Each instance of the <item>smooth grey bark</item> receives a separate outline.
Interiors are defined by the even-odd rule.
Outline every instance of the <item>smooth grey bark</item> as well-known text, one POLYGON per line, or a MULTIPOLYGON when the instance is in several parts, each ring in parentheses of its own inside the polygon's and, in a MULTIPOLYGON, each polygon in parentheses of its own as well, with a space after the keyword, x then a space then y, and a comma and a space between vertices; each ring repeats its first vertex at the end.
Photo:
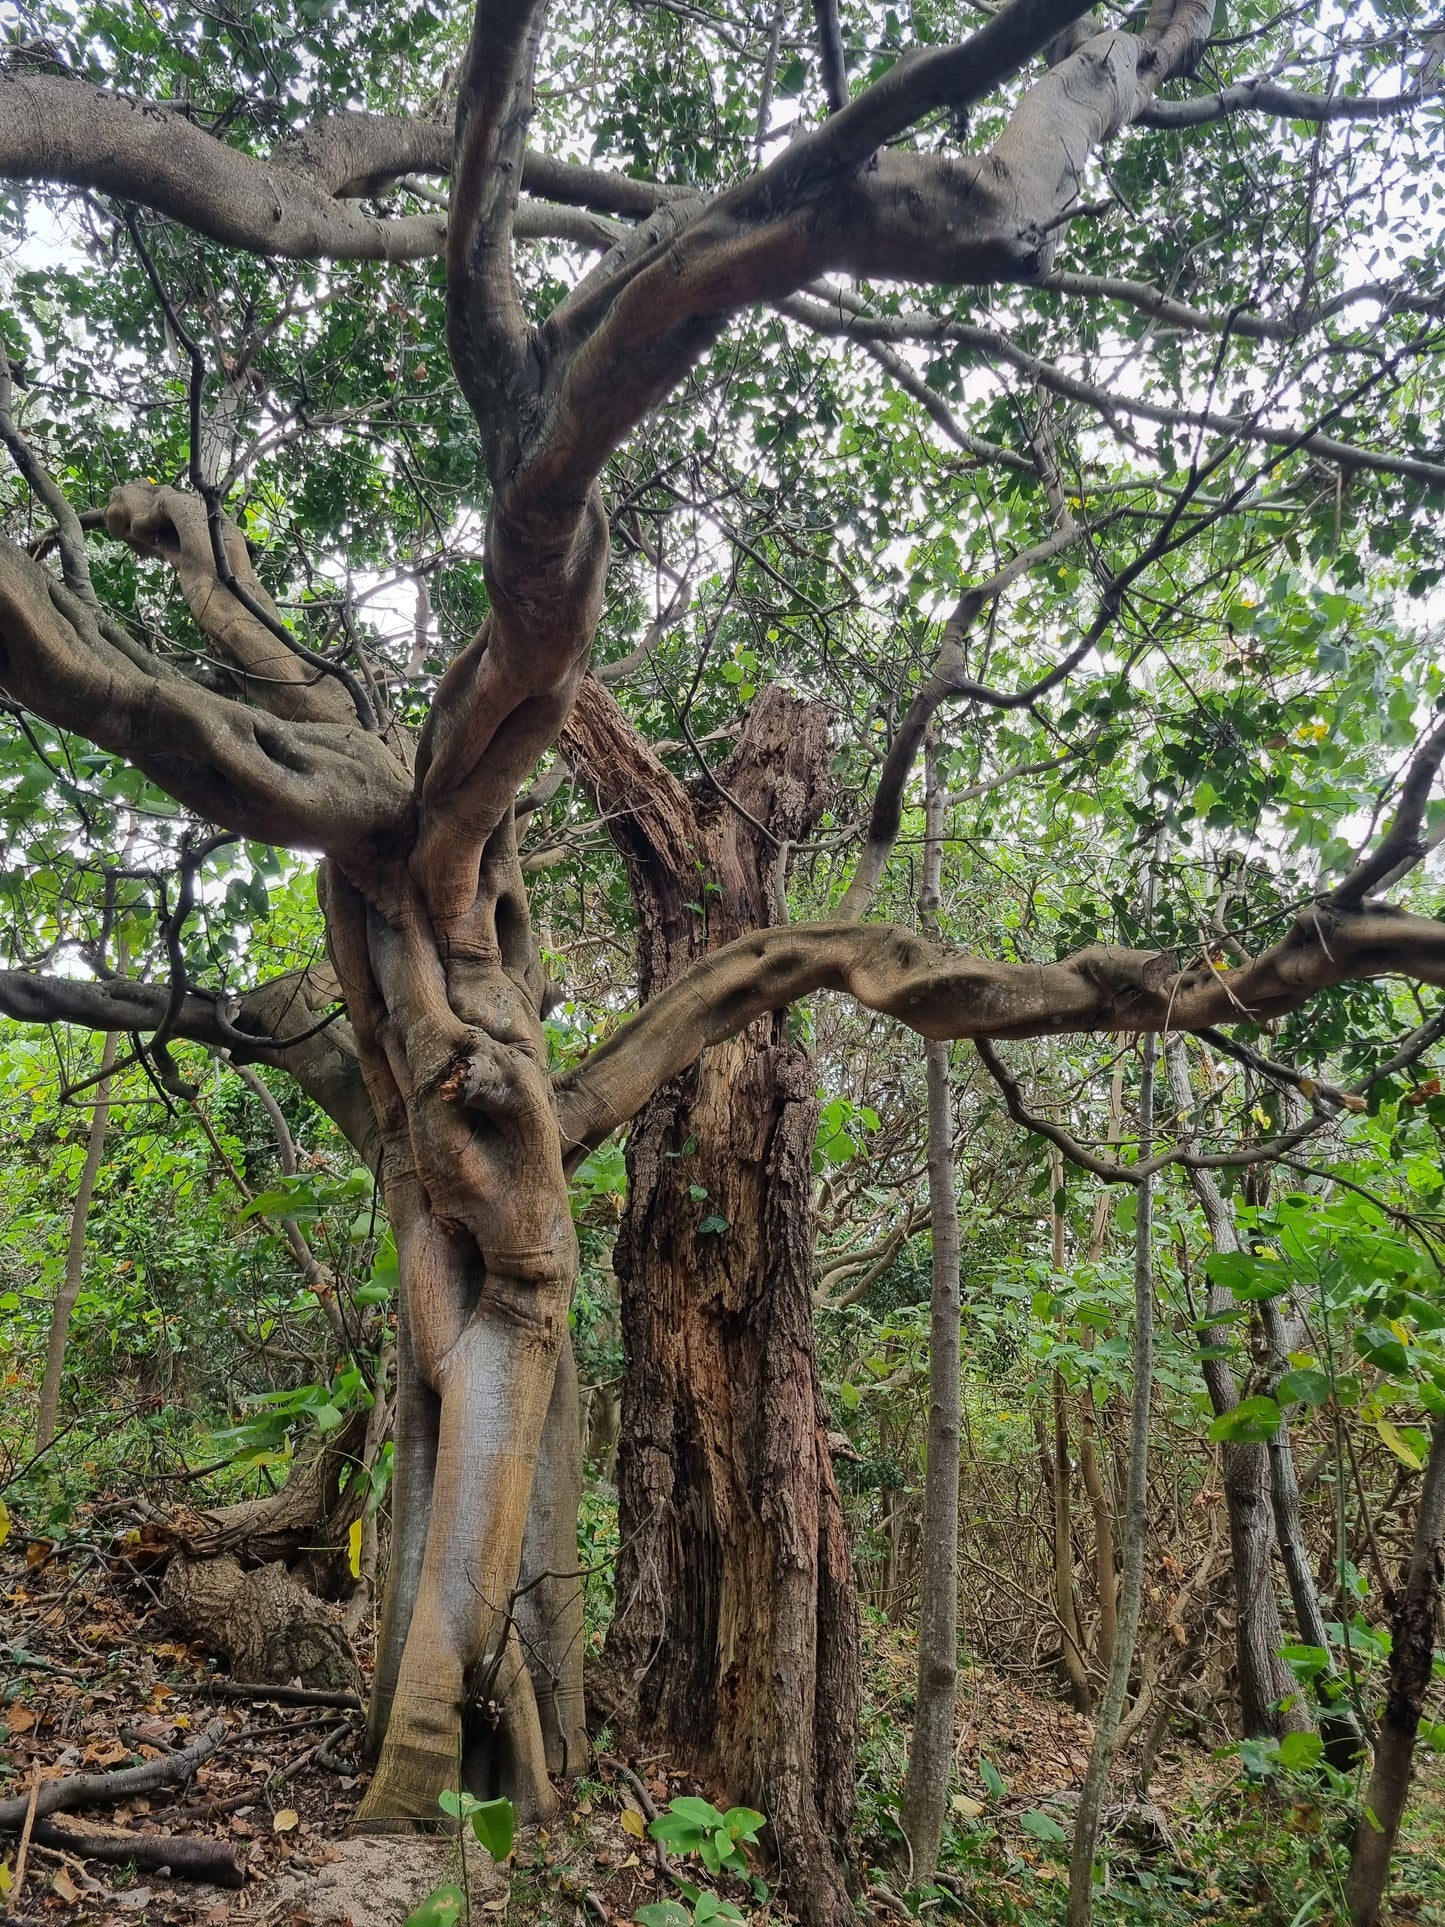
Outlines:
MULTIPOLYGON (((1137 1188, 1134 1278, 1133 1389, 1130 1423, 1117 1639, 1101 1702, 1074 1830, 1069 1873, 1068 1927, 1089 1927, 1093 1905, 1093 1864, 1104 1794, 1112 1768, 1140 1620, 1144 1558, 1148 1524, 1149 1429, 1154 1355, 1154 1283, 1152 1259, 1153 1178, 1146 1178, 1137 1188)), ((1155 1038, 1151 1032, 1142 1038, 1139 1107, 1140 1161, 1149 1156, 1153 1130, 1155 1038)), ((1153 881, 1151 872, 1149 899, 1152 911, 1153 881)))
MULTIPOLYGON (((1301 1720, 1281 1718, 1280 1705, 1297 1692, 1293 1678, 1279 1655, 1284 1640, 1272 1575, 1273 1527, 1270 1461, 1263 1444, 1226 1442, 1221 1450, 1236 1615, 1235 1642, 1241 1732, 1247 1737, 1275 1737, 1301 1720)), ((1226 1287, 1211 1284, 1207 1295, 1201 1371, 1216 1418, 1234 1410, 1239 1402, 1237 1382, 1227 1357, 1228 1331, 1219 1321, 1234 1302, 1226 1287)), ((1236 1252, 1240 1245, 1231 1209, 1210 1172, 1190 1167, 1188 1177, 1216 1252, 1236 1252)), ((1195 1148, 1188 1121, 1193 1101, 1184 1039, 1175 1033, 1165 1040, 1165 1058, 1178 1120, 1179 1141, 1195 1148)))
POLYGON ((111 1075, 118 1054, 118 1039, 114 1033, 105 1035, 100 1063, 102 1075, 97 1085, 88 1134, 86 1154, 71 1214, 64 1273, 54 1300, 36 1422, 35 1453, 45 1452, 54 1440, 70 1322, 82 1283, 88 1216, 103 1155, 110 1108, 111 1075))
MULTIPOLYGON (((957 1662, 959 1463, 960 1437, 960 1236, 954 1160, 948 1044, 926 1041, 924 1049, 928 1107, 927 1177, 932 1229, 930 1392, 920 1566, 920 1610, 915 1718, 899 1818, 911 1852, 913 1883, 930 1878, 940 1851, 953 1753, 957 1662)), ((920 920, 925 929, 937 929, 947 798, 932 737, 926 745, 926 846, 920 920)))
POLYGON ((1391 1602, 1392 1649, 1386 1706, 1376 1740, 1373 1766, 1357 1831, 1345 1894, 1355 1927, 1376 1927, 1381 1918, 1390 1860, 1406 1805, 1419 1723, 1432 1674, 1436 1623, 1445 1571, 1445 1417, 1434 1422, 1410 1556, 1401 1589, 1391 1602))
MULTIPOLYGON (((1342 1772, 1350 1770, 1365 1746, 1356 1717, 1346 1698, 1332 1655, 1326 1625, 1305 1542, 1300 1507, 1300 1494, 1288 1426, 1282 1408, 1277 1430, 1267 1447, 1271 1478, 1271 1497, 1275 1529, 1301 1640, 1326 1655, 1320 1683, 1322 1706, 1320 1724, 1327 1760, 1342 1772)), ((1273 1398, 1288 1367, 1289 1334, 1277 1300, 1265 1299, 1258 1305, 1269 1357, 1265 1391, 1273 1398)))

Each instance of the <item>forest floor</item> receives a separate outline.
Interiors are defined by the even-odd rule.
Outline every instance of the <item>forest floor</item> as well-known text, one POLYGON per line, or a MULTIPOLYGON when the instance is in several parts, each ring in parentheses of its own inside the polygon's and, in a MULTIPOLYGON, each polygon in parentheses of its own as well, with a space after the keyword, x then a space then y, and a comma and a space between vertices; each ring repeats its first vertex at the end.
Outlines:
MULTIPOLYGON (((463 1871, 458 1842, 444 1837, 349 1837, 347 1826, 365 1785, 358 1712, 257 1697, 236 1701, 202 1648, 176 1642, 139 1555, 125 1556, 82 1511, 62 1545, 13 1539, 0 1553, 0 1800, 22 1796, 58 1776, 162 1762, 211 1729, 217 1744, 184 1781, 52 1823, 126 1841, 176 1837, 232 1852, 242 1885, 230 1888, 98 1860, 31 1837, 18 1891, 15 1836, 0 1842, 4 1918, 17 1923, 97 1922, 107 1927, 397 1927, 438 1886, 465 1878, 471 1922, 576 1927, 586 1919, 630 1921, 639 1907, 675 1894, 645 1832, 643 1806, 706 1790, 669 1774, 665 1758, 630 1762, 647 1801, 610 1764, 595 1764, 550 1829, 525 1829, 505 1870, 474 1846, 463 1871)), ((1244 1783, 1236 1759, 1183 1742, 1163 1751, 1147 1803, 1124 1799, 1115 1810, 1111 1891, 1100 1904, 1100 1921, 1242 1921, 1303 1927, 1333 1922, 1344 1814, 1302 1788, 1244 1783)), ((1042 1927, 1061 1918, 1067 1829, 1087 1756, 1089 1724, 1064 1707, 980 1666, 960 1680, 959 1780, 972 1790, 955 1795, 948 1855, 952 1885, 925 1891, 919 1912, 974 1923, 1042 1927)), ((907 1886, 885 1837, 896 1757, 875 1736, 908 1684, 908 1643, 876 1628, 866 1643, 875 1744, 866 1722, 861 1800, 865 1879, 889 1890, 872 1903, 880 1921, 908 1914, 895 1892, 907 1886)), ((1427 1754, 1394 1884, 1393 1922, 1445 1927, 1445 1760, 1427 1754)), ((776 1906, 759 1908, 742 1882, 722 1875, 716 1891, 758 1921, 781 1918, 776 1906)))

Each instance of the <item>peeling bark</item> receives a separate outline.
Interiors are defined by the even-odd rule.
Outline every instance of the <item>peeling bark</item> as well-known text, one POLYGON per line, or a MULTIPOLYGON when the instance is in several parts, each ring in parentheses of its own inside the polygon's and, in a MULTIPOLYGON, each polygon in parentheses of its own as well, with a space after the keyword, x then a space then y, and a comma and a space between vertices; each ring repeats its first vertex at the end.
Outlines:
MULTIPOLYGON (((621 1288, 625 1367, 618 1463, 621 1539, 615 1612, 606 1652, 617 1717, 707 1780, 768 1813, 790 1904, 810 1923, 852 1917, 840 1869, 852 1807, 858 1660, 852 1582, 813 1351, 811 1290, 816 1077, 809 1054, 775 1014, 712 1050, 656 1095, 637 1120, 628 1143, 629 1195, 613 1258, 621 1288)), ((602 690, 589 684, 564 740, 575 765, 605 807, 628 868, 638 919, 642 995, 655 994, 697 956, 776 915, 774 846, 749 817, 781 840, 804 836, 821 808, 828 751, 823 712, 769 689, 753 700, 738 748, 712 784, 686 790, 655 760, 602 690)))

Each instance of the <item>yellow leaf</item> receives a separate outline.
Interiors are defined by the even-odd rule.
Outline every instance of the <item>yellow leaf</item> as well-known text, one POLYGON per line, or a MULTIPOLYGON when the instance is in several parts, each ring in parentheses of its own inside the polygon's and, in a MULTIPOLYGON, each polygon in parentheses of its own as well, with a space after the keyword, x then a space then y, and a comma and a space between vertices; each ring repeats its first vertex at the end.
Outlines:
POLYGON ((10 1516, 4 1502, 0 1499, 0 1547, 4 1544, 9 1535, 11 1528, 10 1516))
POLYGON ((0 1862, 0 1898, 9 1895, 13 1882, 9 1862, 0 1862))
POLYGON ((348 1563, 350 1574, 353 1579, 359 1579, 361 1570, 361 1553, 363 1529, 362 1521, 358 1518, 351 1525, 348 1535, 348 1563))
POLYGON ((280 1833, 295 1829, 299 1823, 299 1815, 297 1811, 286 1807, 276 1812, 273 1818, 273 1831, 280 1833))
POLYGON ((636 1852, 632 1852, 621 1864, 624 1869, 636 1867, 640 1865, 639 1858, 636 1852))
POLYGON ((951 1797, 950 1804, 953 1810, 965 1818, 972 1819, 979 1817, 984 1811, 983 1805, 963 1794, 956 1794, 951 1797))
POLYGON ((1412 1471, 1418 1472, 1423 1469, 1421 1460, 1400 1434, 1395 1426, 1386 1419, 1376 1419, 1375 1429, 1382 1440, 1401 1462, 1412 1471))
POLYGON ((644 1816, 639 1812, 631 1808, 626 1808, 621 1812, 620 1821, 623 1831, 639 1841, 645 1837, 645 1825, 644 1816))

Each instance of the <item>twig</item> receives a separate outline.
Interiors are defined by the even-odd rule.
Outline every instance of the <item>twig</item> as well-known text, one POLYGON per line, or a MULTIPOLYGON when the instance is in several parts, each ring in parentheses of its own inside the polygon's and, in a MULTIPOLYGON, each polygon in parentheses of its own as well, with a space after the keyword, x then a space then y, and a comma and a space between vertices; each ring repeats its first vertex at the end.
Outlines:
POLYGON ((19 1842, 13 1886, 10 1898, 10 1908, 17 1908, 23 1887, 30 1842, 36 1819, 36 1812, 41 1783, 41 1763, 37 1758, 33 1771, 31 1788, 25 1808, 24 1821, 19 1842))
MULTIPOLYGON (((658 1817, 658 1809, 639 1776, 629 1767, 610 1755, 599 1755, 599 1764, 610 1769, 630 1787, 649 1822, 655 1821, 658 1817)), ((663 1842, 657 1839, 654 1843, 655 1863, 658 1871, 671 1878, 673 1870, 663 1842)))
POLYGON ((334 1744, 346 1737, 353 1735, 353 1729, 349 1723, 343 1722, 329 1730, 321 1742, 313 1751, 316 1764, 343 1777, 351 1773, 354 1769, 335 1757, 332 1750, 334 1744))

